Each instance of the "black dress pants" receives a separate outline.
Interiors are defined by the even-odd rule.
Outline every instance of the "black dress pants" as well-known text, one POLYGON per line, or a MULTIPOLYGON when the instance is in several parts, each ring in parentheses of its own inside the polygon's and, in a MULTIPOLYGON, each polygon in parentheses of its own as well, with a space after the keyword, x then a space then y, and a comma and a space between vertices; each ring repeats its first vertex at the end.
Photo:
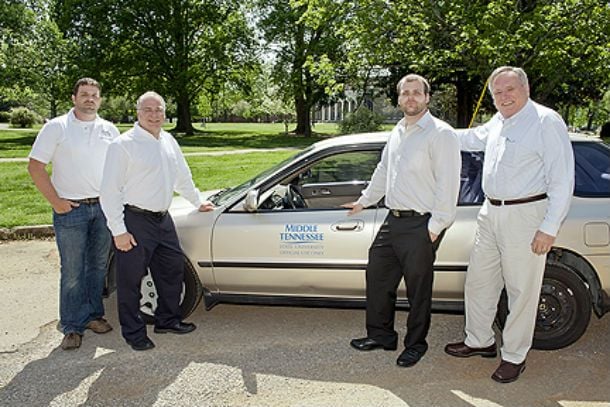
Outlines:
POLYGON ((151 213, 135 212, 125 207, 125 222, 127 229, 135 238, 137 245, 127 252, 120 251, 115 248, 117 280, 118 313, 123 337, 128 341, 137 341, 146 337, 146 326, 140 314, 141 280, 146 274, 148 269, 151 273, 157 293, 157 307, 155 313, 155 326, 164 327, 172 326, 181 321, 180 300, 182 289, 184 266, 183 254, 180 246, 173 221, 169 214, 160 215, 151 213))
POLYGON ((369 251, 369 258, 366 274, 366 295, 367 299, 366 316, 367 336, 388 346, 397 342, 397 333, 394 329, 395 307, 398 285, 403 277, 405 280, 410 308, 407 321, 407 332, 404 342, 405 348, 412 348, 423 353, 428 349, 426 338, 430 326, 432 289, 434 272, 433 267, 437 249, 440 243, 443 232, 433 244, 429 236, 428 228, 429 214, 403 217, 396 217, 390 213, 380 229, 369 251))

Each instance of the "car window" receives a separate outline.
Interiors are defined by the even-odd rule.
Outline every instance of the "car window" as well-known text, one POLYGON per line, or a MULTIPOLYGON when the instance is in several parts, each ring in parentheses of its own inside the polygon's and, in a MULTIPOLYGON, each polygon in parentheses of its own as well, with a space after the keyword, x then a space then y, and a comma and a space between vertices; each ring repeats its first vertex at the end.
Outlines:
POLYGON ((474 205, 482 203, 484 199, 481 183, 482 179, 482 173, 484 154, 483 152, 465 152, 461 152, 462 164, 460 178, 460 188, 458 200, 458 205, 474 205))
POLYGON ((610 149, 600 143, 586 142, 575 142, 573 145, 575 160, 575 188, 574 195, 583 197, 606 197, 610 196, 610 149))
POLYGON ((306 171, 299 177, 298 185, 317 183, 363 181, 369 181, 380 159, 380 151, 356 151, 333 155, 324 158, 317 162, 306 171))
POLYGON ((376 148, 371 150, 360 151, 342 152, 322 157, 281 180, 269 189, 263 192, 263 198, 258 207, 259 211, 300 210, 341 209, 343 204, 355 201, 360 197, 362 191, 367 185, 380 159, 381 149, 376 148))

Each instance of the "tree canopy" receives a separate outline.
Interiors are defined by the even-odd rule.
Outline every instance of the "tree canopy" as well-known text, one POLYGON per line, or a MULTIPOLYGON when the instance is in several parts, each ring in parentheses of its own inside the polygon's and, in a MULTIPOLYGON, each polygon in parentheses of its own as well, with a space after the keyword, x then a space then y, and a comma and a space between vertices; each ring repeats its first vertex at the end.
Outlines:
MULTIPOLYGON (((80 76, 92 76, 103 82, 105 94, 134 97, 153 88, 176 105, 177 131, 192 133, 192 114, 201 106, 222 106, 223 112, 237 112, 249 117, 260 117, 263 110, 293 108, 297 121, 296 134, 311 134, 311 110, 340 96, 346 88, 363 96, 373 88, 382 89, 395 100, 395 84, 399 77, 411 71, 427 76, 435 90, 453 89, 456 110, 455 124, 466 127, 489 74, 497 66, 509 64, 523 67, 529 75, 533 99, 560 110, 568 120, 574 109, 589 109, 588 122, 608 120, 599 106, 610 84, 610 3, 604 0, 166 0, 100 0, 94 3, 82 0, 4 0, 0 5, 0 103, 22 104, 29 95, 38 95, 53 115, 57 113, 58 101, 67 95, 72 82, 80 76), (271 92, 281 103, 261 105, 271 92), (262 64, 270 64, 273 70, 261 69, 262 64), (266 85, 272 92, 261 90, 266 85)), ((485 105, 491 109, 489 97, 485 105)))

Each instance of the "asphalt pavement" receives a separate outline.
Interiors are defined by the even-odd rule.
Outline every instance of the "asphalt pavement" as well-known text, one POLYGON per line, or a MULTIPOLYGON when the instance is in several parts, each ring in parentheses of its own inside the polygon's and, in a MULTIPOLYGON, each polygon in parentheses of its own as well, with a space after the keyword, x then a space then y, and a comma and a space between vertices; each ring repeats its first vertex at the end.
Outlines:
MULTIPOLYGON (((37 328, 37 335, 13 339, 14 346, 5 346, 0 354, 0 406, 385 406, 519 406, 610 407, 610 316, 600 319, 594 317, 585 335, 574 345, 558 351, 531 351, 522 377, 513 384, 499 384, 489 379, 500 359, 471 358, 458 360, 443 353, 445 343, 462 339, 463 314, 434 314, 429 339, 430 349, 421 362, 411 368, 399 368, 394 363, 400 351, 359 352, 350 348, 349 340, 364 334, 364 311, 360 309, 343 309, 220 305, 209 311, 200 306, 189 319, 199 327, 189 335, 154 334, 149 327, 149 335, 158 347, 145 353, 132 351, 120 337, 114 295, 106 301, 108 319, 117 329, 101 336, 87 330, 80 350, 64 351, 59 347, 62 336, 57 330, 56 309, 46 310, 47 320, 23 312, 30 297, 32 302, 57 294, 56 271, 48 270, 43 293, 7 289, 3 295, 21 298, 21 302, 3 303, 2 325, 9 319, 16 319, 23 325, 37 328)), ((407 312, 399 311, 396 322, 402 339, 407 312)), ((15 272, 1 282, 15 287, 22 273, 15 272)), ((51 247, 45 258, 53 260, 51 247)))

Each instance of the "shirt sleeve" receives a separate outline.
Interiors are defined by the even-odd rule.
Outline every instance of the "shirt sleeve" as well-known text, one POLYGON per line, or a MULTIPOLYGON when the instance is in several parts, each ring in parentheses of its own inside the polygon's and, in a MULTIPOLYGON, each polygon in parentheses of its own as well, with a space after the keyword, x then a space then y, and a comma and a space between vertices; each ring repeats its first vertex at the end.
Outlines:
POLYGON ((574 187, 574 156, 566 125, 557 113, 545 117, 542 124, 542 140, 543 146, 542 157, 549 201, 547 211, 539 230, 549 235, 556 236, 563 221, 569 210, 574 187))
POLYGON ((432 165, 435 181, 434 204, 428 226, 429 231, 437 235, 452 224, 456 216, 456 209, 460 183, 461 158, 459 142, 453 130, 447 129, 441 131, 437 137, 432 141, 432 165))
POLYGON ((199 193, 199 190, 195 187, 190 169, 176 140, 171 136, 171 143, 176 155, 177 168, 176 183, 173 189, 177 192, 197 208, 202 204, 199 193))
POLYGON ((63 132, 62 125, 58 122, 49 122, 44 125, 38 134, 32 147, 29 157, 45 164, 47 164, 52 161, 55 151, 63 136, 63 132))
POLYGON ((126 180, 125 176, 127 172, 129 161, 129 156, 127 152, 120 144, 113 142, 109 146, 106 156, 100 192, 100 199, 101 207, 106 217, 108 226, 113 236, 117 236, 126 233, 127 229, 124 220, 124 198, 123 193, 126 180))
POLYGON ((460 149, 463 151, 484 151, 485 149, 490 126, 493 125, 493 121, 498 119, 494 118, 487 123, 483 125, 467 129, 456 129, 455 133, 459 142, 460 149))
POLYGON ((377 203, 385 194, 387 180, 388 160, 389 153, 388 151, 389 139, 383 151, 381 158, 376 168, 366 189, 362 191, 361 197, 358 199, 357 203, 367 207, 377 203))

